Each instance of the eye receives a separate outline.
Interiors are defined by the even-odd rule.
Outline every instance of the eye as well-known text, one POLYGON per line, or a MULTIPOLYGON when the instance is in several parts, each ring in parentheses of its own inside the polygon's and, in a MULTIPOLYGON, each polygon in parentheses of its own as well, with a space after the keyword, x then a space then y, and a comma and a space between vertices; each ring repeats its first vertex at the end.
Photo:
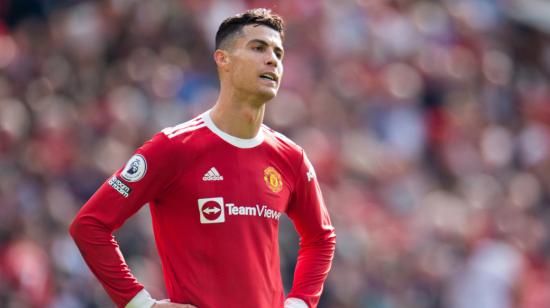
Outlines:
POLYGON ((256 46, 253 46, 252 49, 256 51, 263 51, 264 49, 264 47, 260 45, 256 46))

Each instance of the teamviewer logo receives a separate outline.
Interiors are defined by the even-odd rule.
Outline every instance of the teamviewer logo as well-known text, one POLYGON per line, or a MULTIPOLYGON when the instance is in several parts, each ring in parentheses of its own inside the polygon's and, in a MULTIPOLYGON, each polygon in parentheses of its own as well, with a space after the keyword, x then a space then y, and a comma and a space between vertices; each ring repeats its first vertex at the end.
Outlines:
POLYGON ((198 205, 200 216, 200 222, 204 224, 218 223, 222 223, 225 221, 223 205, 224 205, 223 199, 221 196, 216 198, 208 198, 198 199, 198 205))

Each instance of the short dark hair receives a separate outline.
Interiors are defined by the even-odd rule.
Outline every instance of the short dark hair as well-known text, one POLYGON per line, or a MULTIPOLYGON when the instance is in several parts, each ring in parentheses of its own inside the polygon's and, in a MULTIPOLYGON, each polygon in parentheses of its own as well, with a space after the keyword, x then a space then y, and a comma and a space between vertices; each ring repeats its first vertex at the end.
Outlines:
POLYGON ((243 27, 251 24, 264 25, 280 33, 281 39, 284 39, 284 23, 282 18, 278 15, 271 12, 271 10, 263 8, 257 8, 255 9, 247 10, 246 12, 227 18, 220 25, 215 38, 215 48, 220 49, 223 43, 230 37, 237 33, 241 33, 243 27))

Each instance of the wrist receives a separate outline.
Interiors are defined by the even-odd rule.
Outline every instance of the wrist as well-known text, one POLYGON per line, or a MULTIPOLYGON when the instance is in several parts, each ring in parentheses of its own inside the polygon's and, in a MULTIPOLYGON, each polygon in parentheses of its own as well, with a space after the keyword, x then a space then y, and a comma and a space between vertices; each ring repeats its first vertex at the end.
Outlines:
POLYGON ((284 304, 284 308, 308 308, 308 306, 302 299, 290 297, 286 299, 284 304))
POLYGON ((127 304, 124 308, 150 308, 154 307, 157 302, 156 300, 152 298, 150 294, 144 289, 143 289, 135 295, 127 304))

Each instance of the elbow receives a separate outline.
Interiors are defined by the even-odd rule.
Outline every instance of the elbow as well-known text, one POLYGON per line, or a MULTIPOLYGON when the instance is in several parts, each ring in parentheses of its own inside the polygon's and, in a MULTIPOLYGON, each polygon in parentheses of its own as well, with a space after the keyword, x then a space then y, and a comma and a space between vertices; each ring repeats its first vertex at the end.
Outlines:
POLYGON ((329 236, 328 237, 328 241, 331 248, 333 255, 336 249, 336 234, 334 228, 333 228, 329 236))
POLYGON ((336 242, 336 233, 334 227, 333 227, 330 232, 329 238, 331 241, 332 242, 335 244, 336 242))
POLYGON ((328 244, 334 247, 335 247, 336 243, 336 235, 335 228, 332 226, 329 227, 331 228, 326 228, 325 231, 325 233, 323 237, 325 241, 325 242, 330 243, 328 244))
POLYGON ((327 230, 326 230, 322 240, 323 244, 322 245, 329 251, 331 255, 334 255, 336 248, 336 235, 334 227, 332 227, 327 230))
POLYGON ((88 237, 95 233, 96 227, 99 224, 95 220, 87 216, 77 215, 72 222, 69 227, 69 233, 75 242, 77 243, 85 237, 88 237))
POLYGON ((75 242, 78 241, 79 235, 81 234, 82 224, 82 218, 81 220, 80 216, 76 216, 72 222, 69 227, 69 233, 75 242))
POLYGON ((328 250, 334 251, 336 247, 336 234, 334 229, 332 226, 329 228, 324 228, 322 232, 318 232, 317 234, 309 236, 302 236, 300 242, 300 247, 323 247, 328 250))
POLYGON ((78 214, 71 223, 69 227, 69 233, 73 239, 77 244, 86 243, 97 240, 99 238, 105 238, 112 235, 113 229, 100 220, 95 217, 85 214, 78 214))

